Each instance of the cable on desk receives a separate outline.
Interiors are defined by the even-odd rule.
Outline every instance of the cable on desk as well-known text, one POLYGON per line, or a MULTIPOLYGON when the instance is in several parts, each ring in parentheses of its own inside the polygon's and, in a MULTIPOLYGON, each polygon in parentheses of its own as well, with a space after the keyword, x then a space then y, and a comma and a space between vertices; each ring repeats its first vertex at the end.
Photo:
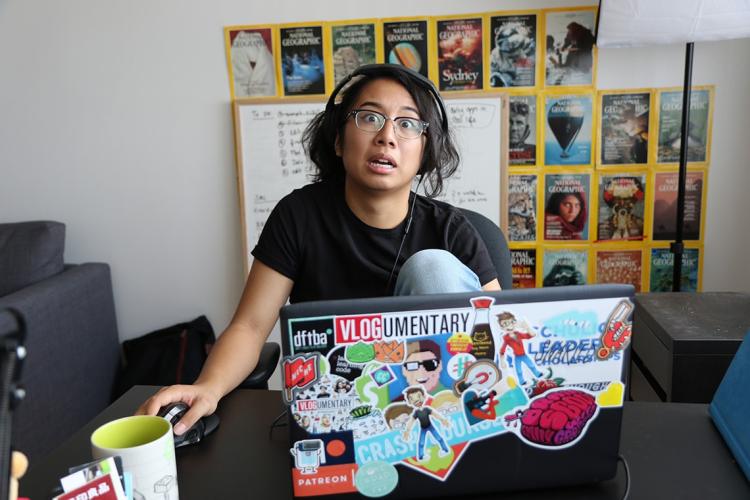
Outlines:
POLYGON ((625 475, 625 491, 622 497, 622 500, 627 500, 629 496, 630 490, 630 471, 627 460, 625 458, 622 454, 618 454, 618 461, 621 461, 624 467, 625 475))
POLYGON ((281 422, 282 418, 284 418, 287 414, 287 410, 285 409, 282 413, 277 416, 271 424, 269 428, 269 439, 271 439, 273 430, 276 427, 282 427, 287 425, 287 423, 285 422, 281 422))

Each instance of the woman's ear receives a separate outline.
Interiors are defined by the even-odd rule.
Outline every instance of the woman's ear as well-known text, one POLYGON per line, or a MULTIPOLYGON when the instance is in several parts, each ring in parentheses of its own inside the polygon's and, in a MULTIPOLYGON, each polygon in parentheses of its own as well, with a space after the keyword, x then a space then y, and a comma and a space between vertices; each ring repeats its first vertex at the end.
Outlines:
POLYGON ((335 154, 339 157, 342 157, 342 151, 340 141, 340 136, 337 132, 335 140, 334 145, 335 154))

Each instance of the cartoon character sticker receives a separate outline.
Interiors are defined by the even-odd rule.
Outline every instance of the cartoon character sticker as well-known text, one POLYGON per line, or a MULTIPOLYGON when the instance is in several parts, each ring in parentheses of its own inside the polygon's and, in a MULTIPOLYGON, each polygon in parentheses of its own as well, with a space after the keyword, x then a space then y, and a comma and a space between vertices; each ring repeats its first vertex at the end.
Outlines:
POLYGON ((532 360, 526 353, 523 340, 534 338, 535 334, 525 321, 520 323, 511 312, 505 311, 496 316, 500 326, 503 331, 502 344, 499 353, 502 366, 505 370, 507 367, 507 363, 505 359, 505 352, 509 347, 512 354, 512 358, 519 384, 523 386, 527 384, 524 376, 523 365, 538 379, 542 378, 543 374, 536 366, 532 360))
POLYGON ((290 453, 294 457, 295 463, 295 468, 299 470, 301 474, 309 475, 317 473, 318 468, 321 464, 325 464, 326 459, 322 440, 318 439, 308 439, 295 442, 294 447, 290 449, 290 453))
POLYGON ((440 382, 440 376, 442 368, 442 358, 440 346, 432 340, 426 339, 407 342, 406 357, 402 367, 402 374, 406 380, 408 386, 422 386, 427 394, 434 394, 446 388, 440 382))
POLYGON ((404 430, 403 437, 405 441, 409 441, 412 429, 416 421, 419 421, 419 434, 417 448, 417 460, 421 462, 425 459, 425 449, 427 434, 431 435, 436 444, 440 447, 439 457, 443 457, 450 454, 450 450, 434 421, 437 421, 445 427, 450 427, 450 422, 445 418, 428 406, 425 406, 425 390, 420 386, 407 388, 404 392, 405 399, 407 403, 413 410, 411 414, 411 419, 404 430))

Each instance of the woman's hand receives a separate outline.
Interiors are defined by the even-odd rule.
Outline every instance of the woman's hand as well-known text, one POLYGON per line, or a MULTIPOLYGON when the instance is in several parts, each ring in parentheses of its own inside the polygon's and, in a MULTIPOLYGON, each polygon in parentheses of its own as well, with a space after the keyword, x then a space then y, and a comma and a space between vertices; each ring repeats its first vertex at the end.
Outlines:
POLYGON ((161 408, 171 403, 180 402, 186 403, 190 408, 183 417, 174 427, 174 434, 181 435, 186 431, 202 417, 214 413, 221 397, 204 384, 195 384, 193 385, 175 385, 162 388, 155 394, 141 405, 136 411, 135 415, 156 415, 161 408))

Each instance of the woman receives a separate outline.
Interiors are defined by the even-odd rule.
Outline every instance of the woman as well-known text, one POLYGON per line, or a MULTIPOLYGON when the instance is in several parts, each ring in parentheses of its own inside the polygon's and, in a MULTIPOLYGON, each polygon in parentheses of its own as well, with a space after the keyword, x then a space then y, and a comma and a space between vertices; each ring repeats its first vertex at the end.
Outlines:
POLYGON ((426 179, 430 196, 439 194, 444 179, 455 171, 459 158, 449 133, 443 104, 433 84, 417 73, 395 65, 369 65, 360 68, 336 87, 324 111, 309 124, 303 140, 317 171, 315 182, 284 197, 269 217, 253 253, 254 259, 242 297, 231 323, 217 341, 197 381, 192 385, 180 385, 164 388, 138 408, 139 414, 154 414, 164 405, 181 400, 192 407, 174 429, 180 435, 202 416, 213 412, 221 398, 244 380, 257 364, 259 353, 285 302, 405 294, 500 289, 489 255, 479 235, 458 210, 450 205, 410 193, 415 176, 426 179))
POLYGON ((574 192, 564 193, 556 192, 551 195, 547 203, 545 214, 545 239, 552 240, 578 240, 583 239, 582 234, 585 228, 587 216, 585 202, 584 198, 580 192, 574 192))

